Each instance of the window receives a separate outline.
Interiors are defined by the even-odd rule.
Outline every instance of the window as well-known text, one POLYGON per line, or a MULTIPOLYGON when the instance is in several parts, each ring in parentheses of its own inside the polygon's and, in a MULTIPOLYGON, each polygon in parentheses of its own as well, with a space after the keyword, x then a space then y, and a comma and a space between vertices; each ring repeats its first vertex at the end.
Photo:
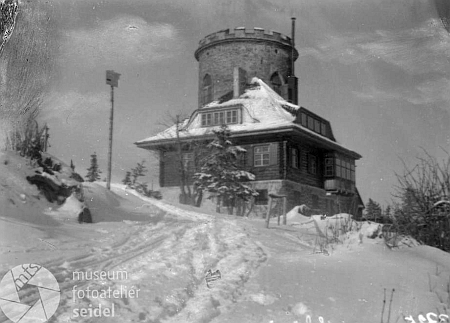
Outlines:
POLYGON ((226 124, 233 124, 237 123, 237 110, 232 110, 230 111, 226 111, 226 124))
POLYGON ((301 125, 305 127, 307 127, 307 115, 305 113, 301 113, 301 125))
POLYGON ((336 158, 336 175, 337 177, 341 177, 341 162, 339 158, 336 158))
POLYGON ((272 74, 270 81, 273 89, 276 93, 281 94, 281 88, 282 82, 280 76, 278 72, 276 72, 272 74))
POLYGON ((202 96, 202 103, 205 104, 206 104, 212 101, 213 99, 213 88, 211 76, 208 74, 206 74, 203 79, 202 96))
POLYGON ((325 136, 327 135, 327 128, 326 124, 322 122, 321 125, 321 134, 325 136))
MULTIPOLYGON (((354 160, 352 159, 340 156, 335 158, 335 176, 344 179, 354 182, 355 182, 355 169, 354 160)), ((328 176, 327 173, 327 158, 326 160, 325 171, 325 175, 328 176)))
POLYGON ((308 172, 311 174, 317 174, 317 157, 313 155, 309 155, 308 162, 308 172))
POLYGON ((351 179, 350 168, 350 164, 347 160, 345 163, 346 171, 346 179, 349 180, 351 179))
POLYGON ((215 112, 213 113, 214 119, 214 124, 217 125, 223 125, 225 122, 224 116, 224 112, 223 111, 221 112, 215 112))
POLYGON ((202 116, 201 120, 202 126, 211 126, 212 124, 212 114, 210 113, 203 113, 202 116))
POLYGON ((310 130, 314 130, 314 118, 310 116, 306 117, 308 118, 308 127, 310 130))
POLYGON ((254 165, 255 167, 262 166, 266 166, 270 164, 270 150, 269 145, 264 145, 266 146, 262 146, 254 147, 254 165))
POLYGON ((237 124, 238 122, 238 111, 237 109, 233 109, 233 110, 213 112, 206 112, 201 114, 201 123, 202 127, 213 126, 227 124, 237 124))
POLYGON ((296 169, 300 168, 299 167, 299 156, 298 149, 296 148, 291 148, 291 166, 296 169))
POLYGON ((325 158, 325 176, 334 176, 334 158, 325 158))
POLYGON ((194 169, 194 154, 192 153, 183 153, 182 155, 182 159, 185 172, 186 171, 193 171, 194 169))
POLYGON ((304 112, 302 112, 301 111, 299 120, 302 126, 307 128, 315 132, 324 136, 327 136, 328 129, 328 125, 326 121, 324 121, 320 118, 314 116, 304 112))
POLYGON ((268 190, 266 189, 262 189, 264 190, 256 190, 256 191, 258 194, 259 195, 255 197, 255 205, 267 205, 268 203, 268 190))
POLYGON ((314 130, 315 132, 320 133, 321 128, 320 121, 318 120, 314 120, 315 124, 314 130))

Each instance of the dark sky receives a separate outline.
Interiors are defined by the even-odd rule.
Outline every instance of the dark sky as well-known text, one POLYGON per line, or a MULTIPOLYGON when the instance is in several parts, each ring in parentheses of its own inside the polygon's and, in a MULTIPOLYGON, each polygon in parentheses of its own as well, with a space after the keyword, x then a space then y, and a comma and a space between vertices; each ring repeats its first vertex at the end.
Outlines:
POLYGON ((200 39, 214 31, 243 26, 270 29, 290 35, 290 17, 297 17, 296 44, 300 56, 296 63, 296 73, 299 78, 299 104, 330 120, 337 140, 364 157, 357 163, 357 184, 364 200, 371 198, 384 204, 390 201, 396 173, 402 171, 402 160, 411 165, 424 149, 441 159, 444 149, 450 150, 450 39, 436 8, 444 16, 450 12, 445 1, 405 0, 171 0, 133 0, 127 1, 53 0, 52 9, 60 27, 60 52, 58 62, 59 70, 42 115, 50 126, 51 144, 50 152, 69 162, 72 158, 81 175, 85 175, 91 153, 96 151, 105 175, 108 143, 109 88, 105 83, 105 71, 111 68, 122 75, 116 92, 113 167, 113 180, 120 181, 127 170, 144 158, 152 168, 147 180, 157 182, 156 163, 146 151, 136 148, 132 142, 146 138, 163 129, 160 124, 168 113, 191 113, 197 107, 197 63, 193 55, 200 39))

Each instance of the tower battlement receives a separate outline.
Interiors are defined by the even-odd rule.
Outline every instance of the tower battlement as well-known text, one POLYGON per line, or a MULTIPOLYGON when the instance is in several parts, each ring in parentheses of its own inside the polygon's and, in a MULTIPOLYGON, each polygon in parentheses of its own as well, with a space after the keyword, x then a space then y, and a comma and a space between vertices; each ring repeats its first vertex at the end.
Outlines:
POLYGON ((199 47, 195 53, 195 58, 198 60, 199 53, 203 50, 211 45, 218 43, 224 42, 235 41, 250 41, 254 40, 259 41, 263 41, 276 42, 283 46, 292 46, 292 42, 291 38, 281 33, 274 31, 256 27, 248 29, 244 27, 237 27, 233 29, 227 29, 216 32, 208 35, 199 41, 199 47))

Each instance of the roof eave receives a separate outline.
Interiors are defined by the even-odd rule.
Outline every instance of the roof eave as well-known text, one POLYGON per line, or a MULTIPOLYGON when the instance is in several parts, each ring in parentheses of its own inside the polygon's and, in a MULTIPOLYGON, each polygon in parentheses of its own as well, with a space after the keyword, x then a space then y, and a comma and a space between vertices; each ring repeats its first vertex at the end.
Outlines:
MULTIPOLYGON (((286 126, 280 127, 273 129, 267 129, 248 131, 249 130, 234 131, 231 133, 231 137, 240 137, 260 135, 265 134, 283 133, 291 131, 297 131, 323 146, 349 155, 356 159, 360 159, 363 157, 361 155, 336 143, 326 138, 322 138, 303 130, 302 128, 296 125, 288 125, 286 126)), ((134 144, 140 148, 147 149, 155 148, 156 149, 164 145, 173 143, 176 139, 174 138, 168 138, 145 142, 135 142, 134 144)), ((180 142, 186 142, 194 140, 205 139, 215 139, 214 133, 210 135, 204 135, 192 136, 180 138, 180 142)))

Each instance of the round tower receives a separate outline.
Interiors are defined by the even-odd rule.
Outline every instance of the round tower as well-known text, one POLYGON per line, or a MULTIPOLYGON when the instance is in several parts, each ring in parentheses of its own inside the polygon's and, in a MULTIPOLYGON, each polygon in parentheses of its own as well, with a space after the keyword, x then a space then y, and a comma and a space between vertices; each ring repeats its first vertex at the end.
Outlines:
POLYGON ((248 82, 255 76, 261 79, 283 97, 289 100, 289 78, 293 78, 293 63, 299 56, 290 37, 274 31, 267 31, 261 28, 247 29, 240 27, 231 31, 227 29, 208 35, 199 42, 199 46, 195 53, 195 57, 199 63, 199 87, 198 100, 200 107, 227 94, 231 93, 235 87, 236 79, 239 78, 241 83, 244 81, 248 82))

